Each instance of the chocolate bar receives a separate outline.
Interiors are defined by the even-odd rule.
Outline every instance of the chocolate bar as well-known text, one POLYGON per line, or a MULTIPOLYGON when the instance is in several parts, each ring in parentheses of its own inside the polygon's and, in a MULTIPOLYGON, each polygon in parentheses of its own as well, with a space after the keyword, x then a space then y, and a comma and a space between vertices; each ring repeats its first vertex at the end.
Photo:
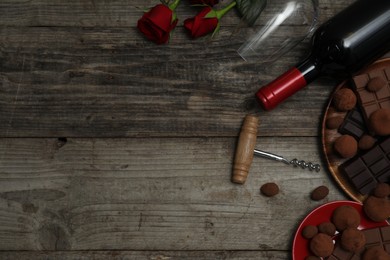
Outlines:
POLYGON ((386 252, 390 253, 390 226, 384 226, 386 227, 375 228, 364 230, 363 232, 365 236, 366 240, 366 246, 364 247, 368 248, 374 246, 381 246, 386 252))
POLYGON ((360 260, 361 258, 360 254, 358 254, 352 253, 343 249, 342 248, 339 244, 336 244, 336 245, 332 254, 332 255, 324 259, 329 260, 360 260))
POLYGON ((343 134, 347 134, 352 136, 359 140, 367 131, 363 117, 359 109, 358 108, 354 108, 354 109, 348 112, 338 130, 339 133, 343 134))
MULTIPOLYGON (((390 254, 390 226, 385 226, 383 227, 373 228, 362 230, 363 233, 366 239, 365 249, 375 246, 381 246, 386 252, 390 254)), ((342 249, 340 245, 336 242, 335 248, 331 256, 327 257, 326 260, 356 260, 361 259, 361 255, 364 251, 361 254, 357 253, 355 254, 342 249)))
POLYGON ((356 89, 359 104, 363 114, 366 121, 373 112, 380 108, 390 108, 390 67, 385 68, 371 71, 365 74, 361 74, 353 78, 353 82, 356 89), (370 79, 376 78, 377 77, 382 78, 385 83, 384 87, 379 90, 375 92, 371 92, 366 89, 366 87, 370 79))
POLYGON ((383 141, 372 148, 364 154, 360 156, 352 158, 344 163, 340 166, 340 170, 344 173, 351 183, 360 193, 364 195, 368 194, 376 187, 378 182, 390 182, 390 136, 383 141))

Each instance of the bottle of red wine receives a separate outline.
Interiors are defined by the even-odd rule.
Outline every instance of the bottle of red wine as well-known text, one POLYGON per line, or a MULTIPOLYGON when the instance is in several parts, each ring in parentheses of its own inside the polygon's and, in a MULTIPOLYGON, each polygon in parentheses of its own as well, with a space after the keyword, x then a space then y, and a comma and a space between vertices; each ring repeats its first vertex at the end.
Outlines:
POLYGON ((345 72, 350 75, 357 72, 365 66, 369 64, 388 52, 390 49, 390 0, 358 0, 326 22, 317 29, 312 38, 312 48, 310 53, 306 59, 279 77, 275 80, 259 89, 256 96, 261 106, 266 110, 271 110, 284 100, 304 87, 322 74, 330 72, 336 73, 345 72))

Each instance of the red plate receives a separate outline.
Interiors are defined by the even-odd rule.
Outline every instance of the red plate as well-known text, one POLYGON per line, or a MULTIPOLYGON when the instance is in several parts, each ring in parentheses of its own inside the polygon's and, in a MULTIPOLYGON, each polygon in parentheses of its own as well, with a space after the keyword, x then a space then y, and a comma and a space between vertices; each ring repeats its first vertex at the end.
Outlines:
POLYGON ((302 236, 302 230, 305 226, 312 225, 316 226, 323 222, 329 222, 331 218, 333 211, 337 208, 344 205, 348 205, 356 208, 359 213, 361 217, 361 222, 358 229, 363 229, 372 228, 389 225, 388 221, 378 222, 374 222, 368 219, 365 215, 362 208, 362 204, 358 202, 350 201, 334 201, 322 205, 315 209, 310 213, 306 216, 299 226, 294 237, 292 253, 293 260, 303 260, 306 256, 310 255, 309 248, 309 240, 303 237, 302 236))

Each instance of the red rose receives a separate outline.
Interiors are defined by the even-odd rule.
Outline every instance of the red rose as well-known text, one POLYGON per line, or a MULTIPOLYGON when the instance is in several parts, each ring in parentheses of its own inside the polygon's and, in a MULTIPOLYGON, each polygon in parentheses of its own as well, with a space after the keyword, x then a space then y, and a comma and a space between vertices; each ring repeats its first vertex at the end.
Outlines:
POLYGON ((158 44, 162 44, 168 42, 170 33, 175 27, 178 21, 174 14, 174 11, 167 6, 162 4, 158 4, 151 9, 142 16, 138 21, 137 27, 148 39, 158 44))
POLYGON ((190 0, 190 3, 191 5, 204 4, 211 6, 213 6, 219 3, 219 0, 190 0))
POLYGON ((192 18, 189 18, 184 21, 184 25, 185 29, 187 29, 191 35, 192 38, 197 38, 203 36, 212 32, 218 27, 219 20, 216 16, 215 11, 210 7, 204 7, 196 16, 192 18))
POLYGON ((184 26, 190 33, 192 38, 200 37, 210 33, 218 31, 220 26, 219 22, 224 15, 228 12, 236 5, 236 1, 232 1, 231 3, 222 9, 217 11, 208 6, 202 9, 195 17, 184 20, 184 26))

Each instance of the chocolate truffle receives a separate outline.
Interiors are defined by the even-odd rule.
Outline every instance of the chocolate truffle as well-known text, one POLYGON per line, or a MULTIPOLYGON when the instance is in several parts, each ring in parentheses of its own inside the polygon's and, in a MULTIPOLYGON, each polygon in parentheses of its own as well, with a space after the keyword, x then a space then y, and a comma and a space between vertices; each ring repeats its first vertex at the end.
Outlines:
POLYGON ((366 250, 363 254, 362 256, 362 260, 390 260, 390 255, 380 246, 374 246, 367 249, 366 250))
POLYGON ((336 139, 333 146, 335 151, 342 157, 344 158, 348 158, 352 157, 356 154, 358 150, 358 146, 357 142, 354 137, 353 137, 349 135, 342 135, 336 139))
POLYGON ((390 201, 386 198, 380 198, 373 196, 369 196, 364 200, 363 205, 363 209, 368 218, 375 222, 380 222, 385 221, 389 216, 390 218, 390 201))
POLYGON ((349 227, 352 228, 357 228, 360 224, 360 215, 358 211, 353 207, 348 205, 344 205, 335 209, 332 214, 332 218, 331 218, 333 223, 336 227, 337 230, 342 231, 349 227))
POLYGON ((370 92, 376 92, 382 88, 387 84, 384 80, 383 78, 379 77, 375 77, 371 79, 367 82, 366 89, 370 92))
POLYGON ((373 137, 369 135, 363 135, 360 139, 358 143, 358 148, 362 150, 366 150, 370 149, 375 145, 376 141, 377 140, 373 137))
POLYGON ((310 249, 314 255, 318 256, 319 257, 326 257, 331 255, 333 251, 334 247, 334 243, 333 242, 332 237, 323 233, 319 233, 313 237, 310 241, 310 249))
POLYGON ((335 92, 335 93, 333 97, 333 103, 336 109, 340 111, 346 111, 350 110, 356 106, 357 98, 355 94, 351 89, 347 88, 343 88, 335 92))
POLYGON ((316 226, 312 225, 307 225, 309 226, 305 226, 302 230, 302 236, 307 239, 310 239, 314 237, 318 232, 318 228, 316 226))
POLYGON ((342 123, 344 119, 340 116, 335 116, 337 117, 332 117, 327 119, 326 122, 326 127, 329 129, 335 129, 339 128, 339 127, 342 123))
POLYGON ((362 231, 359 230, 355 228, 347 228, 342 232, 340 242, 341 247, 345 250, 355 253, 361 252, 364 248, 366 241, 365 237, 362 231))
POLYGON ((322 222, 322 223, 318 225, 318 229, 320 233, 324 233, 331 236, 334 236, 336 232, 336 228, 334 224, 330 222, 322 222))
POLYGON ((390 109, 384 108, 380 108, 374 112, 370 115, 369 120, 370 129, 377 135, 383 136, 388 135, 390 134, 390 109))
POLYGON ((390 188, 389 184, 385 183, 378 183, 377 187, 374 189, 373 194, 375 196, 379 198, 384 198, 389 196, 390 194, 390 188))
POLYGON ((311 199, 317 201, 324 199, 329 193, 329 189, 325 186, 319 186, 312 191, 311 195, 311 199))
POLYGON ((266 183, 261 186, 260 190, 262 194, 268 197, 272 197, 278 194, 279 192, 279 188, 277 184, 275 183, 266 183))

